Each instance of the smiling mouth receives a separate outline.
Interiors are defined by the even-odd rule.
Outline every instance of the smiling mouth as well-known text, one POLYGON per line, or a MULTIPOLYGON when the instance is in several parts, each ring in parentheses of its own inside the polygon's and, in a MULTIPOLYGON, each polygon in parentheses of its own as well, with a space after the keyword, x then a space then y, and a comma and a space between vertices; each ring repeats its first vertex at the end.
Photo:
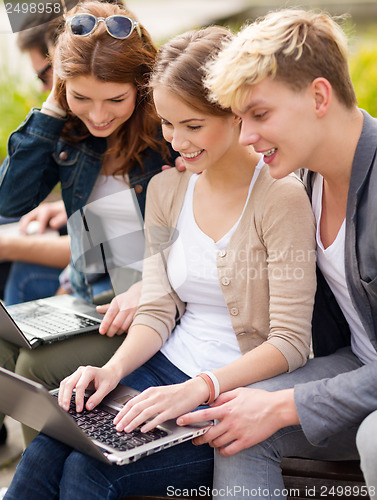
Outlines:
POLYGON ((113 120, 107 121, 109 122, 104 122, 97 124, 89 120, 90 124, 96 128, 104 128, 111 124, 113 120))
POLYGON ((204 150, 203 148, 202 150, 192 153, 181 153, 181 155, 183 158, 192 159, 198 157, 204 150))
POLYGON ((264 156, 269 157, 271 156, 276 152, 277 148, 271 148, 270 150, 266 151, 262 154, 264 154, 264 156))

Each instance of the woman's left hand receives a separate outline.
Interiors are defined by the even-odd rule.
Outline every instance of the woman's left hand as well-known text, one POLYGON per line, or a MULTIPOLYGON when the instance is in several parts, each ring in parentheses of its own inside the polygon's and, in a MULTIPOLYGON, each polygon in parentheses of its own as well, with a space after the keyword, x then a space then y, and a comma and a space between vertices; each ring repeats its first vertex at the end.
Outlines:
POLYGON ((166 386, 154 387, 149 388, 128 402, 115 418, 114 423, 118 431, 130 432, 140 425, 144 424, 141 429, 142 432, 147 432, 168 419, 173 419, 187 412, 191 411, 208 399, 209 390, 206 383, 200 378, 196 377, 183 383, 166 386))
POLYGON ((97 311, 102 314, 105 314, 100 326, 99 331, 100 335, 106 335, 111 338, 115 335, 120 335, 127 331, 132 322, 137 309, 141 294, 142 282, 140 281, 135 283, 125 292, 113 298, 110 304, 108 304, 97 306, 97 311))

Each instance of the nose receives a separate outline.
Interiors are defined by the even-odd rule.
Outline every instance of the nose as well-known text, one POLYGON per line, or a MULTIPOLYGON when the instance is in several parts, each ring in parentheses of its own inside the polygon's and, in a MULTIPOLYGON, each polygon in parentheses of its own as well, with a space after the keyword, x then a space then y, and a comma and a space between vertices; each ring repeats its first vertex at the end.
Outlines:
POLYGON ((108 118, 108 114, 105 108, 102 103, 93 103, 90 110, 88 114, 89 118, 94 124, 98 124, 106 122, 108 118))
POLYGON ((251 124, 249 120, 245 119, 243 120, 242 120, 240 133, 239 140, 240 144, 244 146, 253 145, 260 139, 260 134, 256 131, 256 127, 252 124, 251 124))
POLYGON ((172 133, 171 142, 172 148, 176 151, 183 151, 189 147, 190 143, 190 141, 186 139, 182 133, 182 132, 176 130, 172 133))

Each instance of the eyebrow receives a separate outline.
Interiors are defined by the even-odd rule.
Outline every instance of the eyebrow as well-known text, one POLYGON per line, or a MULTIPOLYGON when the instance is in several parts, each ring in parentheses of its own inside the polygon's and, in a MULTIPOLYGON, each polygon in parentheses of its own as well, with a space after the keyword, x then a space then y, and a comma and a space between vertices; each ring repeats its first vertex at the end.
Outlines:
MULTIPOLYGON (((105 100, 121 99, 120 98, 127 96, 127 94, 130 92, 128 91, 125 92, 117 96, 109 97, 105 100)), ((73 94, 78 97, 82 97, 87 98, 87 96, 83 95, 78 92, 74 90, 72 90, 72 94, 73 94)))
MULTIPOLYGON (((184 120, 183 120, 178 123, 184 124, 189 122, 194 121, 204 122, 205 121, 204 117, 203 119, 197 118, 192 118, 184 120)), ((159 118, 164 121, 168 122, 168 120, 167 120, 160 115, 158 115, 159 118)))
POLYGON ((252 102, 244 108, 242 109, 237 109, 238 114, 244 114, 250 111, 251 109, 256 107, 265 105, 265 103, 262 99, 252 102))

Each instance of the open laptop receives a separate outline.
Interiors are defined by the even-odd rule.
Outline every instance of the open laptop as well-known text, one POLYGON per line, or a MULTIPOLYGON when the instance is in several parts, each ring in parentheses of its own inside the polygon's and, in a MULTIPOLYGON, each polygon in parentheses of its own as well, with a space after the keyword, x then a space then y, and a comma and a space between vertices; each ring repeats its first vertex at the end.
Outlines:
POLYGON ((148 433, 135 432, 131 434, 116 432, 115 427, 112 422, 115 416, 125 403, 140 392, 120 384, 93 410, 76 413, 73 406, 69 413, 62 409, 57 402, 57 389, 50 392, 41 385, 0 367, 0 412, 5 414, 74 448, 103 462, 121 465, 133 462, 143 457, 193 438, 204 433, 213 424, 209 422, 191 426, 179 427, 174 420, 167 421, 148 433))
POLYGON ((0 302, 0 338, 22 347, 33 349, 43 344, 64 340, 72 336, 98 331, 103 316, 97 312, 95 306, 70 295, 58 295, 50 297, 22 303, 6 307, 0 302))

